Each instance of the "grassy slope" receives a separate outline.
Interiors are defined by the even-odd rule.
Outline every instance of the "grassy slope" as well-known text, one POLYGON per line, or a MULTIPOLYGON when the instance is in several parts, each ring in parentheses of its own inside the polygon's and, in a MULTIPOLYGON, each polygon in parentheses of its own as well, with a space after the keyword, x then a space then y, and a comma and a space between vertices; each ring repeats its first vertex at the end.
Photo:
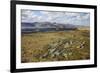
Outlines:
POLYGON ((48 61, 55 61, 70 60, 80 60, 89 59, 90 57, 90 41, 89 36, 90 38, 89 33, 90 33, 89 30, 77 30, 73 31, 69 31, 65 32, 67 31, 51 32, 42 32, 27 34, 23 34, 22 36, 21 45, 22 43, 21 56, 22 62, 38 62, 43 61, 41 62, 48 61), (49 53, 50 49, 53 49, 51 45, 54 44, 56 44, 56 49, 59 49, 57 50, 62 52, 63 49, 64 51, 63 53, 57 52, 61 54, 53 56, 51 55, 54 53, 50 54, 49 53), (66 43, 69 42, 72 41, 72 42, 68 47, 68 43, 67 45, 66 43), (84 43, 83 48, 81 46, 82 43, 84 43), (63 44, 59 46, 60 43, 61 43, 63 44), (71 50, 69 53, 68 50, 71 50), (48 54, 45 56, 43 55, 48 54), (65 41, 65 44, 64 42, 65 41))

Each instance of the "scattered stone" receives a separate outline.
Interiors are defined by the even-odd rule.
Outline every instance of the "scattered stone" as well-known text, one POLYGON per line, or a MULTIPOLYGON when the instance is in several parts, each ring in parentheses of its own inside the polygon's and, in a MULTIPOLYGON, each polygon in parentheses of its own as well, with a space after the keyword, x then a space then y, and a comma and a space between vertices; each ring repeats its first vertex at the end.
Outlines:
POLYGON ((57 57, 58 55, 59 57, 60 53, 59 51, 55 51, 54 53, 57 57))
POLYGON ((56 51, 56 48, 52 49, 50 49, 49 52, 51 54, 55 53, 53 52, 56 51))
POLYGON ((69 47, 69 43, 67 42, 64 46, 64 48, 68 48, 69 47))
POLYGON ((69 52, 68 54, 69 56, 72 55, 72 52, 69 52))
POLYGON ((70 42, 71 46, 73 43, 73 41, 71 39, 70 42))
POLYGON ((41 57, 44 58, 48 56, 48 53, 46 53, 41 57))
POLYGON ((64 53, 63 52, 63 56, 67 59, 68 59, 68 54, 64 53))
POLYGON ((83 41, 80 45, 80 49, 84 48, 85 44, 85 41, 83 41))
POLYGON ((55 57, 55 54, 52 54, 50 55, 52 59, 53 58, 55 57))
POLYGON ((43 59, 48 57, 49 58, 50 57, 50 58, 53 58, 56 59, 59 58, 59 56, 65 57, 65 59, 68 59, 68 57, 70 57, 73 53, 71 48, 78 48, 81 49, 84 48, 84 45, 85 45, 85 41, 82 42, 82 41, 80 41, 78 40, 78 41, 74 41, 74 40, 68 40, 68 39, 64 39, 62 38, 62 39, 61 38, 59 40, 57 40, 50 43, 50 44, 47 45, 46 46, 45 48, 47 48, 47 52, 43 54, 43 56, 41 57, 41 59, 43 58, 43 59), (78 43, 75 45, 75 43, 78 43), (72 47, 70 48, 70 47, 72 47))

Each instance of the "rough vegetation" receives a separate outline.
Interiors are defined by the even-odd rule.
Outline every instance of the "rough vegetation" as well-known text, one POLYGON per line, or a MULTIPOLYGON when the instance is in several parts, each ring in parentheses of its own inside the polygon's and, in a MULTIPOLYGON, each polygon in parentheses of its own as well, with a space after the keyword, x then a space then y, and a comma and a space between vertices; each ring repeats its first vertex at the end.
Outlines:
POLYGON ((21 48, 22 48, 21 51, 21 61, 22 63, 31 62, 38 62, 53 61, 61 61, 76 60, 85 60, 90 58, 90 37, 89 33, 90 34, 89 30, 75 30, 71 31, 66 31, 44 32, 31 33, 27 34, 22 34, 21 45, 22 45, 21 48))

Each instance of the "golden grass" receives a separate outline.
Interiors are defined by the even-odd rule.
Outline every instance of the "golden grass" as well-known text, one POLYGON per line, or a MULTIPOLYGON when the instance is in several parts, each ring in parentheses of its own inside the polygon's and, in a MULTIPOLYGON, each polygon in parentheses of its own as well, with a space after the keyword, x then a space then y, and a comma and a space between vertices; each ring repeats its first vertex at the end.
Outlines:
MULTIPOLYGON (((21 45, 21 62, 38 62, 43 61, 41 62, 48 61, 55 61, 70 60, 80 60, 89 59, 90 57, 90 37, 89 32, 90 34, 89 30, 75 30, 73 31, 63 31, 47 32, 41 32, 26 34, 22 34, 21 45), (69 48, 71 51, 72 55, 68 56, 68 58, 61 56, 63 55, 59 56, 61 55, 55 57, 51 57, 51 55, 46 56, 48 57, 42 58, 40 57, 42 56, 46 53, 48 53, 48 47, 47 49, 48 45, 49 45, 57 41, 58 40, 60 40, 60 38, 62 42, 62 38, 63 39, 70 41, 71 40, 75 42, 79 41, 77 42, 79 43, 74 43, 67 48, 64 48, 63 46, 59 46, 58 48, 59 50, 59 48, 63 50, 63 47, 65 51, 67 49, 69 48), (83 49, 80 49, 80 42, 84 42, 85 40, 85 45, 83 49)), ((52 49, 51 47, 50 49, 52 49)), ((65 47, 65 44, 64 45, 65 47)))

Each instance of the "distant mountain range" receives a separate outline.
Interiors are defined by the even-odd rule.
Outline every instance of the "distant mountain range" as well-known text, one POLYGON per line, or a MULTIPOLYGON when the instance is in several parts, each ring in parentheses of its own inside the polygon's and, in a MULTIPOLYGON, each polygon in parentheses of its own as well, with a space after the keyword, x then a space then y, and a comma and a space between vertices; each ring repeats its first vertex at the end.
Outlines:
POLYGON ((72 24, 64 24, 58 23, 44 22, 38 22, 30 23, 22 22, 21 24, 21 28, 22 32, 33 32, 44 31, 42 32, 46 31, 44 32, 49 31, 54 31, 67 30, 73 30, 77 29, 77 26, 76 26, 72 24))

